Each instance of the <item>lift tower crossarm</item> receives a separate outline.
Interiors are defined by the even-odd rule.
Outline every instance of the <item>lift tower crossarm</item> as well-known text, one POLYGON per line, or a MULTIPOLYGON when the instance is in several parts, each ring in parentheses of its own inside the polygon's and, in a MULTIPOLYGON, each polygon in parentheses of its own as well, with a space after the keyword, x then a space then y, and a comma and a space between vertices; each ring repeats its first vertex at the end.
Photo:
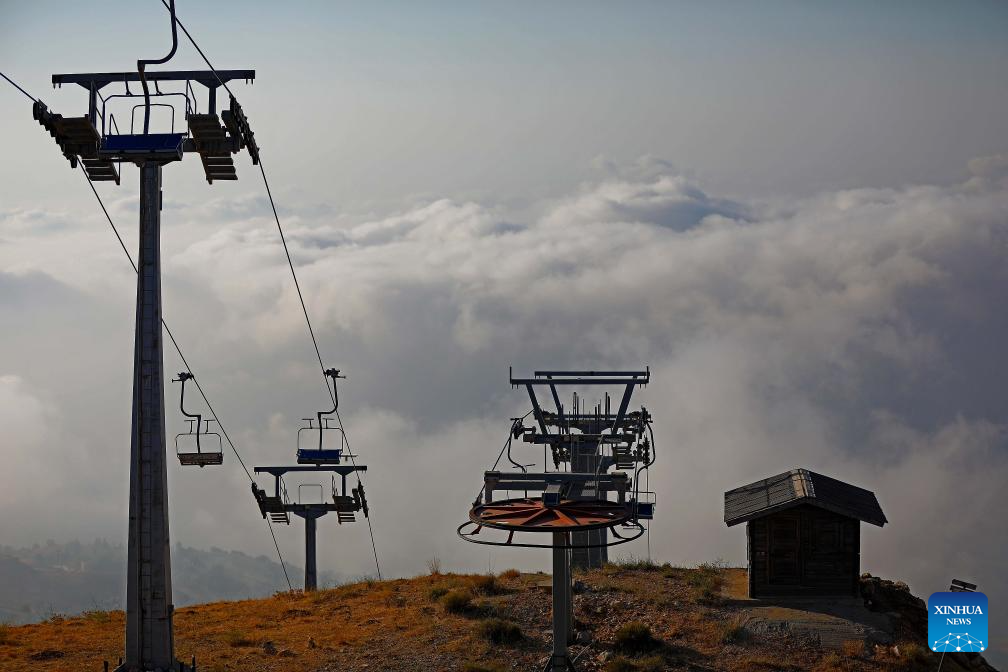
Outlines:
POLYGON ((367 471, 366 465, 327 464, 323 465, 298 465, 253 467, 256 474, 265 473, 275 477, 274 495, 270 496, 256 484, 252 483, 252 490, 263 517, 269 517, 277 522, 289 523, 291 514, 305 520, 305 591, 314 591, 317 587, 316 539, 318 519, 332 512, 336 512, 338 523, 353 522, 355 511, 362 511, 366 518, 369 514, 363 486, 359 481, 357 486, 348 492, 346 480, 350 473, 367 471), (287 500, 286 491, 282 483, 283 475, 291 472, 308 473, 330 472, 341 475, 341 489, 337 490, 336 480, 333 476, 332 502, 304 503, 294 503, 287 500))
MULTIPOLYGON (((209 88, 215 88, 232 80, 242 79, 250 82, 255 80, 256 73, 254 69, 245 70, 217 70, 216 74, 212 71, 153 71, 145 73, 146 79, 150 81, 192 81, 197 82, 209 88)), ((64 84, 77 84, 88 90, 92 88, 99 90, 110 83, 140 82, 140 77, 137 71, 129 72, 81 73, 52 74, 52 82, 54 87, 64 84)))
POLYGON ((648 381, 642 377, 631 376, 631 377, 592 378, 586 377, 550 378, 512 378, 510 383, 514 386, 525 385, 549 386, 556 385, 574 386, 593 385, 619 385, 623 384, 646 385, 648 381))
POLYGON ((254 473, 266 473, 276 476, 281 476, 288 472, 316 472, 321 471, 338 473, 342 475, 347 475, 356 471, 367 471, 367 465, 327 465, 315 466, 301 465, 295 466, 272 466, 254 467, 254 473))

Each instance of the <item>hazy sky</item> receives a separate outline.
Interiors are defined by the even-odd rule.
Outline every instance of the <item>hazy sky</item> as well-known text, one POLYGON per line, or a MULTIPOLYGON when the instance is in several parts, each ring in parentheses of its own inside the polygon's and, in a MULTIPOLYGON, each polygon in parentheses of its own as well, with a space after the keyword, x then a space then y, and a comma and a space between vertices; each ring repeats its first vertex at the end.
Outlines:
MULTIPOLYGON (((256 68, 255 85, 234 84, 260 144, 327 363, 348 373, 341 397, 351 441, 369 467, 368 489, 379 552, 388 575, 417 574, 434 555, 449 569, 547 567, 545 552, 487 552, 453 536, 524 399, 507 385, 507 368, 652 366, 654 383, 637 396, 655 414, 659 456, 651 481, 660 502, 650 541, 656 558, 673 562, 744 561, 745 532, 722 524, 723 491, 801 465, 875 490, 891 524, 863 529, 862 569, 908 581, 919 596, 946 587, 951 576, 978 581, 995 602, 1008 597, 1001 492, 1008 478, 1008 423, 1005 292, 1008 288, 1008 5, 1001 3, 494 3, 478 4, 180 3, 179 14, 218 68, 256 68)), ((0 166, 0 383, 2 544, 102 535, 120 541, 125 533, 134 279, 90 192, 32 117, 29 101, 2 82, 0 95, 7 158, 0 166)), ((195 158, 164 169, 164 313, 248 463, 290 461, 299 420, 326 404, 322 385, 258 173, 244 156, 237 158, 239 182, 207 185, 195 158)), ((84 113, 84 91, 47 85, 52 72, 131 70, 137 58, 162 56, 170 42, 165 10, 151 2, 0 3, 0 68, 65 116, 84 113)), ((187 544, 272 552, 242 470, 230 454, 223 468, 170 472, 173 537, 187 544)), ((352 575, 372 571, 366 527, 320 524, 320 567, 352 575)), ((123 186, 98 185, 132 250, 136 236, 136 170, 124 167, 123 186)), ((300 564, 304 531, 294 525, 278 535, 287 555, 300 564)), ((169 431, 181 431, 173 386, 167 390, 169 431)), ((201 66, 184 41, 172 68, 201 66)), ((166 373, 181 370, 176 355, 165 350, 166 373)))

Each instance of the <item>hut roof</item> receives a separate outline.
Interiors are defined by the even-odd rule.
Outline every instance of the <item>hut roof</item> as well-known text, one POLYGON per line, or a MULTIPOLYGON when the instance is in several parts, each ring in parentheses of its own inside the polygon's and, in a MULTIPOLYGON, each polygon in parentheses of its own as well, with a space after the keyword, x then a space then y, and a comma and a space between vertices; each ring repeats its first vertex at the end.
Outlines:
POLYGON ((873 492, 799 467, 784 473, 725 492, 725 523, 730 526, 803 504, 819 507, 881 527, 888 522, 873 492))

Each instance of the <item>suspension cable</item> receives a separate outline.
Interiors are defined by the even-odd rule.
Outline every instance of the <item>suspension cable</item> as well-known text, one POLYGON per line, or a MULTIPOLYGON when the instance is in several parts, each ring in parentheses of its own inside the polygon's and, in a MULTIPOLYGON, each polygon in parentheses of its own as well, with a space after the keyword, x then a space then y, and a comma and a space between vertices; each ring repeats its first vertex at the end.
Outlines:
MULTIPOLYGON (((338 407, 334 387, 330 387, 329 379, 325 374, 325 367, 299 282, 286 239, 279 217, 264 168, 264 164, 260 155, 259 166, 264 184, 270 203, 285 254, 306 322, 307 328, 316 353, 318 362, 323 374, 326 390, 334 404, 336 417, 347 445, 348 455, 355 470, 357 466, 338 407)), ((369 515, 365 517, 368 527, 378 579, 382 579, 381 570, 375 543, 372 523, 369 515)), ((359 471, 354 471, 359 486, 363 483, 359 471)))
POLYGON ((175 22, 189 40, 223 87, 232 97, 236 97, 224 81, 221 79, 205 54, 179 19, 167 0, 160 0, 166 9, 173 13, 175 22))
MULTIPOLYGON (((355 470, 357 466, 338 407, 334 387, 330 387, 329 379, 325 374, 325 367, 299 282, 286 239, 279 217, 264 168, 264 164, 260 155, 259 166, 264 184, 270 203, 285 254, 306 322, 307 328, 316 353, 318 362, 323 375, 326 390, 334 404, 336 416, 343 436, 347 443, 348 456, 355 470)), ((370 514, 366 518, 378 579, 382 578, 370 514)), ((363 483, 359 471, 354 471, 359 486, 363 483)))
MULTIPOLYGON (((310 319, 294 266, 265 171, 261 155, 258 164, 274 216, 278 230, 309 332, 325 382, 326 390, 335 406, 336 400, 335 391, 330 386, 328 379, 324 374, 325 367, 310 319)), ((213 74, 232 98, 236 98, 226 83, 220 76, 206 55, 189 32, 174 13, 174 20, 204 61, 213 74)), ((381 571, 370 516, 366 517, 378 577, 381 581, 381 571)), ((341 417, 337 409, 336 414, 341 430, 345 438, 346 434, 341 417)), ((352 465, 356 468, 356 463, 347 439, 348 452, 352 465)), ((166 0, 160 0, 161 4, 171 12, 172 8, 166 0)), ((359 470, 355 472, 359 486, 362 482, 359 470)))
MULTIPOLYGON (((207 407, 239 462, 250 482, 254 483, 254 479, 239 452, 217 414, 200 384, 198 379, 195 375, 192 379, 207 407)), ((86 172, 81 165, 81 171, 95 196, 121 247, 134 271, 138 274, 138 269, 119 232, 110 216, 104 203, 86 172)), ((294 590, 286 569, 285 562, 279 547, 273 528, 272 522, 267 516, 266 521, 278 555, 285 578, 290 590, 294 590)), ((191 373, 192 369, 184 355, 173 333, 162 315, 161 321, 164 329, 187 370, 191 373)))
MULTIPOLYGON (((517 464, 510 458, 510 448, 513 436, 514 429, 526 418, 534 412, 531 410, 524 415, 514 420, 509 428, 508 437, 489 471, 495 471, 506 451, 508 454, 508 458, 513 464, 517 464)), ((480 500, 485 490, 486 485, 485 481, 474 501, 474 503, 480 500)), ((517 465, 523 468, 522 465, 517 465)))
MULTIPOLYGON (((193 381, 214 419, 217 423, 245 473, 254 485, 254 480, 239 452, 211 404, 198 379, 194 376, 193 381)), ((81 165, 81 170, 86 180, 97 200, 118 241, 135 273, 138 273, 138 269, 107 209, 90 178, 81 165)), ((279 559, 284 576, 290 590, 293 591, 293 586, 286 568, 286 563, 278 544, 271 520, 267 516, 265 519, 279 559)), ((179 345, 173 333, 162 316, 161 320, 163 328, 168 335, 177 353, 189 372, 192 370, 179 345)), ((39 101, 5 74, 0 71, 1 76, 15 88, 33 101, 39 101)), ((183 29, 188 38, 188 32, 183 29)))
POLYGON ((38 102, 37 99, 30 94, 23 88, 15 82, 2 72, 0 72, 0 75, 19 91, 29 98, 34 102, 38 102))

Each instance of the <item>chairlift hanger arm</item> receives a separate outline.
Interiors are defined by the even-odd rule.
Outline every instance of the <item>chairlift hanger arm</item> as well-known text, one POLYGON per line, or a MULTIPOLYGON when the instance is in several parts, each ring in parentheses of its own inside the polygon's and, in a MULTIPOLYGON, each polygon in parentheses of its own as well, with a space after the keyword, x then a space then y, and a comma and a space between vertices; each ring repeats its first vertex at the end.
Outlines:
POLYGON ((193 375, 188 372, 180 372, 176 381, 181 382, 180 405, 179 403, 180 412, 187 418, 195 419, 196 425, 196 438, 197 452, 200 452, 200 439, 202 418, 201 414, 193 414, 186 411, 184 407, 184 401, 185 385, 187 380, 193 379, 193 375))
MULTIPOLYGON (((138 59, 137 64, 137 68, 142 86, 144 97, 144 121, 143 132, 145 136, 149 133, 150 111, 150 95, 147 78, 145 72, 147 65, 152 65, 163 64, 169 61, 175 55, 178 46, 177 25, 175 11, 175 0, 170 0, 170 7, 169 7, 171 22, 172 44, 170 51, 167 55, 159 59, 138 59)), ((160 92, 155 80, 155 90, 160 92)))
POLYGON ((332 379, 333 383, 333 397, 334 405, 332 410, 328 411, 317 411, 317 416, 319 425, 318 429, 319 431, 318 450, 322 451, 324 428, 323 415, 331 415, 337 412, 338 406, 338 401, 337 380, 346 377, 341 375, 338 369, 331 368, 324 370, 324 376, 332 379))

